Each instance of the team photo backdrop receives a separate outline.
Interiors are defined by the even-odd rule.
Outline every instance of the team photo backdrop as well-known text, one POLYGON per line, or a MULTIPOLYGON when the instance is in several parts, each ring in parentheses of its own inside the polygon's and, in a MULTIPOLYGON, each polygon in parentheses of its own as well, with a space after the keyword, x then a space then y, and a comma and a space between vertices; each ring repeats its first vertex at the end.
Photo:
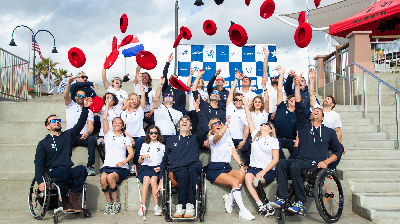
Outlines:
MULTIPOLYGON (((208 82, 215 73, 217 69, 221 69, 221 76, 223 76, 225 80, 225 87, 229 89, 231 87, 231 83, 235 78, 235 71, 238 69, 252 80, 251 85, 252 90, 258 94, 262 94, 262 81, 264 56, 263 47, 267 47, 270 52, 268 59, 268 77, 278 75, 276 70, 277 66, 276 45, 247 45, 242 47, 238 47, 234 45, 178 45, 178 76, 185 84, 190 73, 190 66, 196 70, 192 82, 193 82, 199 69, 203 68, 205 71, 203 78, 206 86, 208 82)), ((241 90, 241 81, 237 87, 241 90)))

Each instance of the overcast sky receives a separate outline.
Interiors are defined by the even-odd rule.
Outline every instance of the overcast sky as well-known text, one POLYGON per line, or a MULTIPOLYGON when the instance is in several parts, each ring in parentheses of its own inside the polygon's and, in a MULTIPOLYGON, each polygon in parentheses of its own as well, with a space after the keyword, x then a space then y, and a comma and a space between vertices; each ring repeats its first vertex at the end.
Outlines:
MULTIPOLYGON (((102 85, 101 72, 105 58, 111 51, 111 44, 113 36, 117 37, 118 43, 127 35, 131 34, 139 38, 146 50, 150 51, 156 56, 158 63, 157 67, 149 72, 153 78, 157 79, 161 76, 163 67, 168 55, 174 52, 173 45, 175 38, 174 24, 175 18, 175 0, 136 0, 124 1, 116 0, 112 1, 102 0, 91 1, 75 0, 64 1, 44 0, 0 0, 0 47, 16 55, 28 60, 31 40, 30 31, 25 28, 17 28, 14 34, 15 43, 19 46, 13 47, 9 46, 13 29, 18 25, 26 25, 32 28, 35 32, 41 29, 48 29, 55 37, 58 54, 51 54, 53 39, 48 33, 40 32, 36 37, 44 57, 50 57, 55 61, 60 63, 59 68, 66 69, 75 75, 82 70, 88 74, 90 80, 102 85), (67 53, 71 47, 77 47, 83 50, 86 56, 86 64, 79 69, 74 67, 69 63, 67 53), (125 34, 121 33, 119 25, 119 20, 123 12, 127 14, 129 22, 128 28, 125 34)), ((306 73, 308 64, 308 54, 312 58, 317 55, 328 54, 325 33, 318 31, 313 32, 313 38, 309 46, 310 54, 307 53, 307 48, 301 49, 294 44, 294 37, 295 28, 285 24, 276 19, 275 15, 298 12, 306 9, 306 0, 275 0, 276 8, 273 16, 267 19, 260 18, 259 9, 264 0, 252 0, 250 6, 246 6, 243 0, 226 0, 222 5, 216 5, 213 0, 202 0, 206 5, 199 7, 194 5, 195 0, 179 0, 179 27, 184 26, 188 27, 193 35, 191 41, 182 39, 181 44, 232 44, 229 38, 228 30, 231 21, 241 25, 246 29, 249 38, 247 44, 277 44, 277 51, 278 63, 288 71, 293 70, 306 73), (202 30, 203 22, 208 19, 213 19, 217 25, 217 33, 213 36, 206 35, 202 30)), ((107 77, 110 81, 114 76, 124 77, 125 72, 125 59, 121 53, 119 58, 107 72, 107 77)), ((126 72, 134 75, 137 61, 133 58, 126 58, 126 72)), ((334 3, 341 0, 321 0, 321 7, 334 3)), ((315 8, 313 0, 309 0, 311 9, 315 8)), ((294 24, 298 21, 286 18, 294 24)), ((169 75, 173 72, 172 64, 169 75)), ((35 61, 41 61, 38 56, 35 61)))

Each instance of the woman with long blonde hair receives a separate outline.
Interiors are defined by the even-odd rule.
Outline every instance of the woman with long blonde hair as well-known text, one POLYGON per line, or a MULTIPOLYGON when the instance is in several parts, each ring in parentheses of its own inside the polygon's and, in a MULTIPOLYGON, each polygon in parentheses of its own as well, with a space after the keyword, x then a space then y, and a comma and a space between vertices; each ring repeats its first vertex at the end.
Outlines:
POLYGON ((268 121, 269 101, 268 97, 268 93, 269 92, 265 91, 265 98, 261 96, 256 96, 251 102, 249 106, 252 118, 255 127, 259 132, 260 128, 260 125, 267 122, 268 121))

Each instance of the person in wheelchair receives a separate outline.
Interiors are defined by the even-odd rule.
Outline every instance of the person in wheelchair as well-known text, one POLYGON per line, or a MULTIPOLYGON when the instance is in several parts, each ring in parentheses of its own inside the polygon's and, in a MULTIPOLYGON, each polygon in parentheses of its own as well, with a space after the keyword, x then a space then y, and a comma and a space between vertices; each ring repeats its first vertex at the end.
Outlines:
POLYGON ((275 167, 279 160, 279 142, 276 136, 274 127, 269 121, 260 125, 260 129, 258 132, 254 125, 251 113, 248 104, 247 99, 243 98, 247 120, 249 125, 250 131, 253 141, 252 140, 250 159, 250 165, 245 176, 245 180, 246 186, 259 208, 259 214, 266 217, 275 214, 275 210, 271 206, 269 201, 266 197, 266 195, 262 186, 268 184, 269 184, 275 180, 275 167))
POLYGON ((231 135, 227 132, 229 124, 229 120, 227 117, 227 121, 224 125, 218 118, 212 118, 208 124, 210 131, 208 137, 211 153, 211 162, 208 166, 206 172, 206 177, 210 182, 224 186, 228 186, 232 188, 231 193, 227 194, 223 196, 225 203, 225 208, 228 213, 232 213, 232 207, 234 200, 235 200, 240 209, 238 217, 247 220, 253 220, 255 218, 248 209, 244 206, 240 189, 241 185, 243 182, 245 174, 244 166, 241 162, 240 158, 236 151, 231 135), (231 168, 230 164, 232 156, 240 167, 240 170, 234 169, 231 168))
POLYGON ((323 118, 323 110, 320 108, 314 108, 309 119, 307 116, 307 110, 310 110, 301 102, 300 87, 300 80, 302 77, 295 74, 295 94, 296 120, 299 138, 299 154, 296 159, 281 160, 277 164, 276 169, 276 173, 278 185, 278 201, 271 203, 272 207, 277 208, 281 208, 288 196, 288 176, 291 178, 295 196, 295 203, 288 210, 295 213, 305 215, 306 211, 305 204, 307 199, 305 193, 303 180, 301 176, 302 172, 312 169, 316 167, 324 169, 331 163, 337 160, 343 151, 343 147, 340 142, 339 142, 335 131, 322 125, 323 118), (328 149, 332 149, 332 154, 328 159, 328 149))
MULTIPOLYGON (((196 186, 198 182, 198 176, 202 171, 202 165, 199 159, 199 145, 201 145, 206 133, 207 127, 204 115, 199 109, 200 99, 202 97, 199 97, 194 103, 197 115, 199 119, 199 125, 197 131, 194 135, 189 135, 191 130, 191 122, 189 116, 185 115, 179 120, 178 125, 179 134, 167 139, 165 152, 160 167, 160 173, 159 178, 162 179, 168 163, 171 170, 178 185, 178 203, 176 206, 176 211, 173 216, 173 218, 194 218, 195 211, 194 208, 194 204, 196 200, 196 186)), ((159 193, 162 189, 162 184, 160 184, 157 191, 159 193)))
POLYGON ((125 131, 123 120, 119 117, 115 117, 112 121, 112 127, 110 128, 107 120, 108 116, 109 105, 112 105, 112 99, 107 97, 105 110, 103 114, 103 130, 105 134, 104 139, 106 152, 103 166, 100 170, 101 175, 100 180, 101 187, 107 201, 104 211, 104 214, 115 214, 120 211, 121 205, 118 200, 117 191, 117 184, 127 178, 129 171, 128 163, 134 156, 132 145, 133 138, 125 131), (110 195, 110 190, 112 193, 112 201, 110 195), (128 156, 126 156, 126 151, 128 151, 128 156))
MULTIPOLYGON (((143 216, 143 213, 146 213, 146 202, 148 191, 149 186, 151 185, 154 202, 154 208, 155 216, 162 216, 162 210, 158 203, 158 197, 159 195, 157 191, 158 187, 158 177, 160 170, 160 166, 165 150, 165 146, 166 145, 162 144, 163 140, 160 130, 157 126, 151 125, 146 131, 145 142, 142 146, 140 151, 140 155, 138 161, 142 166, 138 174, 138 178, 143 184, 142 194, 141 195, 143 204, 142 205, 138 212, 138 216, 143 216)), ((160 179, 160 185, 162 185, 162 181, 160 179)))
POLYGON ((35 179, 41 192, 46 191, 42 176, 43 172, 46 171, 50 177, 55 179, 55 184, 59 185, 62 200, 64 212, 82 212, 83 209, 78 201, 79 194, 82 193, 83 187, 88 174, 85 166, 80 165, 75 167, 71 159, 72 153, 72 145, 75 138, 79 135, 81 130, 85 126, 89 111, 89 108, 92 102, 91 98, 89 97, 84 99, 84 104, 78 121, 73 128, 62 132, 61 119, 58 119, 56 115, 50 115, 45 121, 45 125, 50 133, 42 140, 38 143, 35 156, 35 179), (68 186, 71 180, 74 180, 73 184, 68 197, 68 186))

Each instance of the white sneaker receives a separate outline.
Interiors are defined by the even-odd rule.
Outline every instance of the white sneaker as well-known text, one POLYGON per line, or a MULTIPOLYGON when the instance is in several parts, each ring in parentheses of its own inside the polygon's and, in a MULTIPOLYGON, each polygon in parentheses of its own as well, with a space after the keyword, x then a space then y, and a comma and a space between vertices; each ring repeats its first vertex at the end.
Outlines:
POLYGON ((143 216, 143 212, 144 210, 144 214, 146 214, 146 207, 145 206, 141 206, 141 207, 138 211, 138 216, 143 216), (142 209, 143 207, 143 210, 142 209))
POLYGON ((119 213, 119 212, 121 208, 121 204, 119 203, 114 202, 113 205, 113 207, 110 213, 111 214, 115 214, 119 213))
POLYGON ((108 203, 108 201, 104 209, 104 214, 109 214, 113 208, 113 204, 112 203, 108 203))
POLYGON ((184 218, 194 218, 195 213, 194 206, 193 204, 189 203, 187 203, 186 206, 186 210, 184 216, 184 218))
POLYGON ((96 174, 94 168, 90 166, 88 166, 86 167, 88 174, 88 176, 95 176, 96 174))
POLYGON ((173 216, 173 218, 182 218, 184 216, 185 212, 185 210, 181 207, 184 205, 180 204, 177 204, 176 207, 176 211, 173 216))
POLYGON ((233 201, 231 195, 231 193, 224 195, 223 197, 225 204, 225 208, 227 213, 232 213, 233 201))
POLYGON ((239 218, 241 218, 245 220, 253 220, 255 219, 255 215, 254 217, 249 210, 245 209, 244 210, 240 210, 239 213, 239 218))
POLYGON ((154 213, 155 211, 154 216, 161 216, 162 214, 162 210, 157 204, 154 208, 154 213))

